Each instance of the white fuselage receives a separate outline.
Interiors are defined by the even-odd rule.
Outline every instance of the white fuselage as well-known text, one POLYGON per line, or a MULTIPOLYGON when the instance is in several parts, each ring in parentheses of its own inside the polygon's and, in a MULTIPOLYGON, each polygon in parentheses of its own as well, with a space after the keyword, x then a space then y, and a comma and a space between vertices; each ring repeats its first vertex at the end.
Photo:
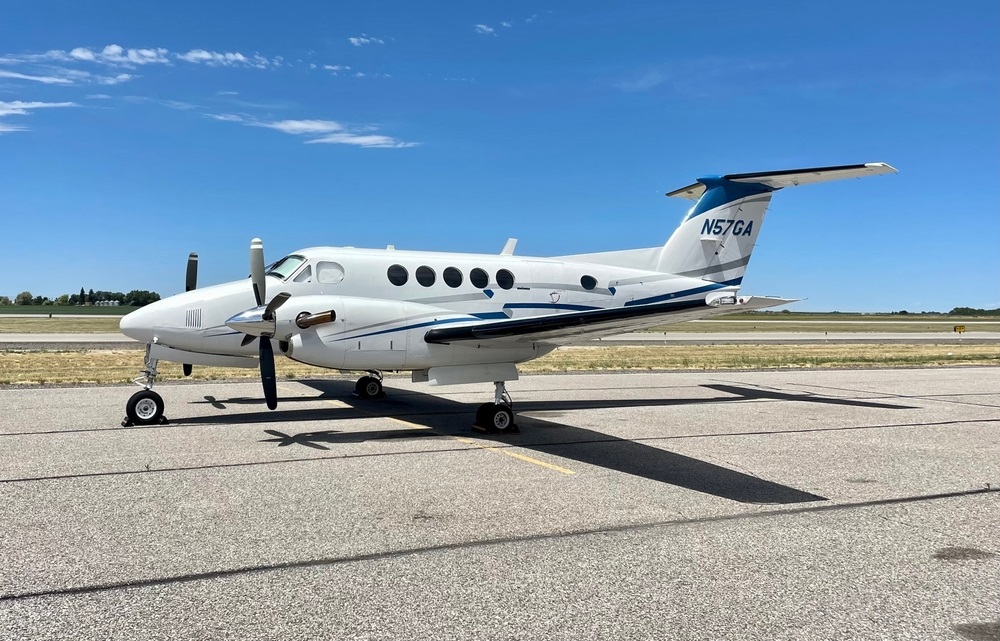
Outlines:
MULTIPOLYGON (((546 354, 558 345, 541 342, 518 344, 429 344, 422 339, 428 330, 438 327, 620 307, 670 300, 704 299, 708 293, 737 290, 739 282, 721 283, 622 266, 534 257, 326 247, 313 247, 293 253, 304 260, 282 278, 270 274, 266 279, 268 301, 281 291, 292 296, 277 312, 275 337, 283 354, 305 363, 339 369, 423 370, 431 367, 487 363, 518 363, 546 354), (294 325, 295 318, 304 312, 315 313, 334 310, 337 320, 304 331, 294 325)), ((245 335, 225 324, 238 313, 257 307, 249 278, 175 295, 131 313, 121 323, 122 332, 137 340, 179 350, 176 358, 183 361, 183 353, 249 357, 257 355, 256 344, 241 345, 245 335)))

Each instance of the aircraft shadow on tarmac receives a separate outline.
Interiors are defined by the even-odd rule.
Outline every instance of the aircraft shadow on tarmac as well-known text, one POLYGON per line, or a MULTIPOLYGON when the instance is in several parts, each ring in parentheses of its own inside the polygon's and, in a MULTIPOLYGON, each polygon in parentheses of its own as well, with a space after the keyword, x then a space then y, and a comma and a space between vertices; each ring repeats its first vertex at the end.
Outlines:
MULTIPOLYGON (((555 400, 516 402, 517 421, 522 430, 520 435, 477 434, 476 438, 508 446, 516 446, 744 503, 789 504, 828 500, 821 496, 646 444, 548 420, 558 412, 588 409, 608 409, 632 407, 664 407, 716 403, 738 403, 757 400, 779 400, 888 409, 912 409, 912 406, 824 396, 810 393, 787 393, 775 390, 726 384, 702 385, 726 395, 708 398, 555 400), (525 416, 534 412, 546 412, 546 418, 525 416)), ((378 401, 357 401, 348 407, 260 411, 183 419, 177 423, 194 424, 325 421, 366 418, 400 418, 426 429, 357 431, 343 432, 333 430, 288 434, 272 429, 263 431, 273 438, 260 439, 264 443, 275 443, 278 447, 296 445, 327 450, 327 444, 355 443, 371 440, 469 436, 471 420, 477 406, 418 392, 398 392, 378 401)), ((283 406, 288 402, 351 398, 354 382, 339 380, 302 380, 297 381, 320 392, 320 396, 292 397, 280 401, 283 406)), ((263 404, 259 399, 236 398, 222 400, 207 396, 205 401, 222 410, 229 404, 263 404)))

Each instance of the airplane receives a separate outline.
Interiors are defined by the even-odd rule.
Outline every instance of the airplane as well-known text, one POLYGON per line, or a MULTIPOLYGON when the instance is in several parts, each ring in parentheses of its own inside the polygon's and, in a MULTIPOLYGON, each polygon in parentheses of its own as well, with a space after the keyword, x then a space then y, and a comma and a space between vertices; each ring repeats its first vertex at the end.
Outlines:
POLYGON ((313 247, 296 251, 265 267, 262 241, 250 241, 250 278, 197 289, 197 254, 189 255, 185 292, 154 302, 121 318, 120 332, 146 345, 144 368, 134 382, 144 388, 128 399, 123 426, 165 423, 163 398, 153 390, 159 361, 183 363, 186 376, 197 366, 259 368, 267 408, 277 408, 273 339, 281 355, 302 363, 336 370, 366 372, 356 382, 355 394, 364 400, 384 397, 382 371, 409 371, 413 381, 435 385, 494 383, 494 400, 478 407, 474 427, 493 433, 516 433, 513 403, 505 384, 518 378, 517 364, 543 356, 561 346, 654 326, 786 304, 794 300, 741 294, 739 290, 773 193, 788 187, 897 172, 890 164, 878 163, 708 176, 665 195, 695 202, 663 246, 543 258, 514 255, 516 240, 510 238, 499 255, 338 247, 313 247))

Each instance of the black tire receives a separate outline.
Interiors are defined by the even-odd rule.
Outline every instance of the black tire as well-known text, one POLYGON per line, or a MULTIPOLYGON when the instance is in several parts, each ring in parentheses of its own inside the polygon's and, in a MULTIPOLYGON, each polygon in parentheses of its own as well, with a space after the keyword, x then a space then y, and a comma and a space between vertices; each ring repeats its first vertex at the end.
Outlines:
POLYGON ((154 391, 146 389, 135 393, 128 401, 126 407, 126 413, 129 420, 136 425, 151 425, 160 423, 164 413, 165 405, 161 396, 154 391))
POLYGON ((478 407, 474 424, 484 428, 488 427, 490 422, 489 414, 495 406, 495 403, 484 403, 478 407))
POLYGON ((374 377, 368 376, 364 376, 357 381, 356 386, 356 392, 360 398, 368 399, 381 397, 383 394, 383 387, 381 381, 374 377))

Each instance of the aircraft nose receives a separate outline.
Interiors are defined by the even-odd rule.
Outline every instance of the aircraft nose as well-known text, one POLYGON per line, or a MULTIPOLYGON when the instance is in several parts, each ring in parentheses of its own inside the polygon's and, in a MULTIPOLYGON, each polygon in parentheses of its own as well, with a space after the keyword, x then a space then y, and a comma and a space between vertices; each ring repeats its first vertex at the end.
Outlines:
POLYGON ((152 341, 153 337, 153 311, 149 308, 153 305, 149 305, 132 312, 124 316, 120 322, 119 327, 122 334, 137 341, 147 343, 152 341))

